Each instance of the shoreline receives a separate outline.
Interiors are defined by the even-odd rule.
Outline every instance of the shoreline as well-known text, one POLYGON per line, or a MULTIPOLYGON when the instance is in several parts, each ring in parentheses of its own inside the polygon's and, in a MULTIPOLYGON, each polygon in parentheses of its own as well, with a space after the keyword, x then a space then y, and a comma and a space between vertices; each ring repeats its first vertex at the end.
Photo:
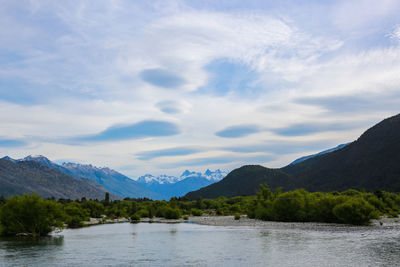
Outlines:
POLYGON ((324 228, 329 228, 336 227, 334 228, 363 227, 386 227, 390 226, 400 227, 400 218, 393 218, 383 217, 379 219, 375 220, 371 220, 371 224, 363 226, 358 226, 346 224, 331 223, 315 222, 290 222, 268 221, 264 221, 256 219, 249 219, 246 215, 242 215, 239 220, 235 220, 233 216, 208 216, 190 217, 188 222, 195 223, 202 225, 219 226, 241 226, 245 227, 266 228, 283 228, 288 229, 292 228, 301 229, 324 228))
MULTIPOLYGON (((177 219, 168 219, 155 217, 153 218, 142 218, 136 223, 165 223, 169 224, 184 223, 193 223, 201 225, 234 227, 237 226, 245 227, 264 228, 291 228, 310 229, 318 227, 319 228, 328 228, 336 227, 334 228, 363 227, 386 227, 391 226, 400 227, 400 218, 391 218, 385 217, 375 220, 371 220, 370 225, 362 226, 357 226, 345 224, 310 222, 288 222, 268 221, 264 221, 256 219, 249 219, 246 215, 242 215, 239 220, 235 220, 233 216, 190 216, 188 220, 184 220, 183 218, 177 219)), ((106 220, 99 218, 90 218, 90 221, 84 222, 84 226, 88 226, 104 224, 125 223, 131 221, 127 218, 107 219, 106 220)))

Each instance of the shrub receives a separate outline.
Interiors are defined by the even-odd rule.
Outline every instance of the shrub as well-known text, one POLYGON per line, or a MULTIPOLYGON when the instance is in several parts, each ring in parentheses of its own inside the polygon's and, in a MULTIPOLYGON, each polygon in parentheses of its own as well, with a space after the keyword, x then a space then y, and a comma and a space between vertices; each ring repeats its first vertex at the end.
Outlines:
POLYGON ((136 223, 140 222, 141 216, 138 214, 137 213, 133 214, 130 218, 130 222, 132 223, 136 223))
POLYGON ((167 208, 166 208, 164 217, 167 219, 177 219, 181 218, 181 213, 179 209, 174 209, 169 207, 167 208))
POLYGON ((376 218, 376 213, 374 207, 362 198, 352 198, 343 203, 338 205, 334 207, 333 212, 340 221, 344 223, 358 225, 364 225, 369 223, 370 219, 376 218))
POLYGON ((224 215, 224 213, 223 209, 219 207, 218 209, 217 207, 216 214, 219 215, 224 215))
POLYGON ((50 200, 44 200, 36 194, 31 195, 15 196, 8 199, 5 204, 1 207, 0 216, 0 223, 2 226, 2 234, 7 235, 14 235, 18 233, 30 233, 36 235, 46 235, 52 231, 52 227, 57 227, 61 228, 63 225, 63 220, 65 217, 65 213, 63 212, 61 204, 55 202, 50 200))
POLYGON ((273 201, 273 215, 277 220, 282 221, 295 221, 299 222, 305 220, 306 214, 305 208, 306 206, 304 195, 300 191, 296 190, 296 191, 287 192, 280 195, 273 201))
POLYGON ((140 210, 136 213, 136 214, 142 218, 149 217, 149 214, 147 209, 142 209, 140 210))
POLYGON ((83 226, 83 224, 82 219, 78 216, 68 216, 68 218, 66 220, 66 224, 67 224, 69 228, 78 228, 83 226))
POLYGON ((241 216, 239 215, 235 215, 234 218, 234 220, 240 220, 241 216))
POLYGON ((190 216, 187 215, 183 216, 184 221, 185 220, 188 220, 190 218, 188 217, 190 216))
POLYGON ((202 216, 203 212, 201 210, 194 208, 192 209, 191 210, 191 214, 194 216, 202 216))

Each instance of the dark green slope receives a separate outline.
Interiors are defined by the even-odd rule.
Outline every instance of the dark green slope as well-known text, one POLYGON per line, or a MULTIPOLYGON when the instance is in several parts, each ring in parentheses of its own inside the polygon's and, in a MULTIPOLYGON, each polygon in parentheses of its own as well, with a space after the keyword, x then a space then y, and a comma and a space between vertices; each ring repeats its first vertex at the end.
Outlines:
POLYGON ((379 123, 362 134, 358 140, 339 150, 324 155, 311 160, 300 163, 296 166, 288 166, 282 169, 283 172, 291 173, 296 182, 294 186, 306 188, 311 191, 321 191, 344 190, 349 188, 364 189, 371 191, 382 189, 389 191, 400 192, 400 115, 396 115, 379 123))
POLYGON ((400 114, 384 120, 368 130, 360 136, 358 140, 338 150, 308 159, 297 164, 292 164, 280 169, 270 169, 259 166, 245 166, 233 171, 220 182, 187 194, 189 198, 193 199, 199 196, 215 198, 221 196, 235 196, 251 194, 257 190, 260 183, 267 183, 272 189, 281 186, 285 190, 304 188, 311 191, 326 191, 345 190, 350 188, 359 189, 364 189, 368 191, 381 190, 400 192, 400 114))
POLYGON ((196 191, 191 192, 186 195, 189 199, 195 199, 200 196, 204 198, 216 198, 222 196, 229 197, 247 195, 254 195, 258 189, 260 184, 267 183, 271 188, 275 188, 284 184, 291 185, 290 176, 277 169, 270 169, 257 165, 247 165, 234 170, 228 174, 225 178, 218 182, 202 188, 196 191))
POLYGON ((77 179, 39 163, 32 161, 14 162, 7 160, 0 159, 0 195, 7 197, 13 195, 21 195, 25 193, 36 193, 45 198, 52 197, 58 198, 75 199, 85 197, 88 199, 103 199, 105 195, 106 191, 103 187, 86 179, 77 179))

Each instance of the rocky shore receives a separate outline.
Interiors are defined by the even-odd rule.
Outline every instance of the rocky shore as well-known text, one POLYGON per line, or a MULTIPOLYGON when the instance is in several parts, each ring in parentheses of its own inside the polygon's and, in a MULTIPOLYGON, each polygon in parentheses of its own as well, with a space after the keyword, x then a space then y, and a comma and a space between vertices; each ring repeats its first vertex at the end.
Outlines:
MULTIPOLYGON (((318 228, 324 227, 331 228, 333 225, 338 228, 343 227, 349 227, 349 225, 339 224, 325 223, 303 222, 283 222, 265 221, 253 219, 248 218, 246 215, 242 215, 239 220, 235 220, 234 216, 208 216, 190 217, 188 221, 192 223, 195 223, 203 225, 222 226, 245 226, 249 227, 272 228, 297 228, 295 229, 302 228, 307 229, 319 227, 318 228)), ((400 227, 400 218, 389 218, 385 216, 377 220, 371 220, 371 226, 395 226, 400 227)))
MULTIPOLYGON (((349 227, 349 225, 325 223, 319 223, 307 222, 303 223, 299 222, 283 222, 265 221, 248 218, 246 215, 242 215, 238 220, 233 216, 190 216, 187 221, 181 218, 180 219, 150 218, 143 218, 138 222, 147 223, 194 223, 202 225, 221 226, 239 226, 246 227, 269 228, 283 229, 294 228, 298 229, 327 228, 331 228, 334 226, 339 228, 344 227, 349 227)), ((101 224, 119 223, 130 222, 130 220, 126 218, 111 219, 99 218, 89 218, 91 219, 83 224, 87 226, 101 224)), ((400 227, 400 218, 394 218, 382 217, 380 220, 371 220, 371 226, 377 227, 384 226, 393 226, 400 227)))

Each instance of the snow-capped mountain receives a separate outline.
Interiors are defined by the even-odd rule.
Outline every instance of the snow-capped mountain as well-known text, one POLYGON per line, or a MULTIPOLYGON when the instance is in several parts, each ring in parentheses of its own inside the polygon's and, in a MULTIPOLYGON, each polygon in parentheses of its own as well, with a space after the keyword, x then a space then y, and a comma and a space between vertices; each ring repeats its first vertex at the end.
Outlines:
POLYGON ((138 182, 147 188, 161 195, 165 199, 169 199, 172 197, 180 197, 191 191, 197 190, 201 188, 222 180, 227 174, 227 173, 218 169, 215 172, 208 169, 203 173, 186 170, 178 177, 165 175, 156 176, 149 174, 139 177, 137 181, 138 182))
POLYGON ((173 176, 163 175, 157 176, 157 177, 150 174, 146 174, 138 178, 137 182, 141 183, 152 184, 150 183, 167 184, 172 184, 177 182, 180 181, 180 178, 173 176))
POLYGON ((140 183, 151 184, 173 184, 184 180, 188 178, 196 178, 205 179, 212 182, 216 182, 222 180, 227 174, 227 172, 222 171, 218 169, 214 172, 208 169, 203 173, 186 170, 182 173, 180 177, 164 175, 156 176, 150 174, 146 174, 140 177, 136 180, 140 183))

